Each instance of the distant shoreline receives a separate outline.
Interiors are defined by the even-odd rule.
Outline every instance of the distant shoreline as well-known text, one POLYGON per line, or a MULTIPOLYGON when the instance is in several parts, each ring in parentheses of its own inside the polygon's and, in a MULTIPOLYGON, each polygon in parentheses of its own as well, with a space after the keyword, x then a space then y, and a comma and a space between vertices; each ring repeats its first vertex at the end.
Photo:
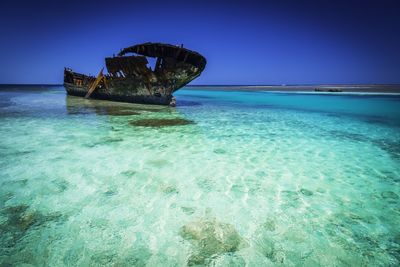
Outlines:
POLYGON ((400 85, 384 84, 368 84, 346 85, 342 85, 330 84, 328 85, 189 85, 184 87, 185 89, 194 90, 213 90, 228 91, 232 90, 237 91, 260 91, 283 92, 317 92, 333 90, 340 90, 341 92, 335 92, 339 94, 342 92, 375 93, 400 93, 400 85))

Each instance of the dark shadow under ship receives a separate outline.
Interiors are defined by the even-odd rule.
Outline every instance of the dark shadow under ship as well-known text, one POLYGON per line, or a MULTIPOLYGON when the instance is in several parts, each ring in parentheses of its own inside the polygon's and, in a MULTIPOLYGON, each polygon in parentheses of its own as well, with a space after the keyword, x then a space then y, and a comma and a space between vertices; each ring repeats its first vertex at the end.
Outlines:
POLYGON ((97 99, 146 104, 175 105, 175 100, 172 94, 199 76, 206 66, 206 59, 198 53, 182 47, 167 44, 157 43, 144 43, 122 49, 120 53, 116 56, 110 57, 105 59, 108 74, 103 74, 103 68, 97 77, 77 73, 68 68, 64 68, 64 87, 69 95, 88 97, 97 99), (156 59, 153 69, 149 66, 148 57, 156 59))

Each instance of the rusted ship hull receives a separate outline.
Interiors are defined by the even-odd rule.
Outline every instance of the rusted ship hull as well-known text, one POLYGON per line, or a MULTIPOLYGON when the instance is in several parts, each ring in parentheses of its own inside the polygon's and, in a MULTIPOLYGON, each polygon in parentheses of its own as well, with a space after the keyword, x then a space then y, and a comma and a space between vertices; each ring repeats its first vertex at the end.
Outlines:
MULTIPOLYGON (((167 105, 171 104, 172 98, 172 94, 160 95, 162 94, 147 94, 138 88, 129 90, 122 90, 119 88, 110 87, 106 89, 102 86, 104 88, 99 88, 90 95, 90 98, 95 99, 115 101, 121 102, 136 103, 146 104, 167 105)), ((72 77, 85 77, 82 81, 88 81, 81 86, 77 85, 73 82, 66 82, 66 79, 64 79, 64 86, 68 95, 84 97, 88 94, 90 84, 96 79, 93 77, 87 76, 80 74, 74 73, 66 69, 64 75, 72 77)), ((132 85, 136 85, 133 82, 132 85)))
POLYGON ((109 73, 103 75, 103 68, 97 77, 89 76, 75 72, 66 68, 64 71, 64 85, 66 90, 69 95, 88 97, 98 99, 136 103, 166 105, 174 105, 173 93, 181 88, 200 75, 204 69, 206 64, 205 58, 198 53, 181 47, 166 44, 156 43, 145 43, 123 49, 118 55, 106 59, 106 65, 109 73), (148 58, 155 58, 155 66, 149 66, 148 58), (128 56, 129 52, 133 54, 128 56))

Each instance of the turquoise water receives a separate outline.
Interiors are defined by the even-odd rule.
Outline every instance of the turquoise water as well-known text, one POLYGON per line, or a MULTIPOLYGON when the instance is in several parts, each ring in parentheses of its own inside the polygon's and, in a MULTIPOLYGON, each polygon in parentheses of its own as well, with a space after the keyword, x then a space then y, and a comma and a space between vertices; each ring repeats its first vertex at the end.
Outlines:
POLYGON ((178 106, 174 108, 98 101, 66 96, 62 87, 17 87, 0 89, 0 266, 189 266, 399 266, 400 259, 400 96, 352 95, 183 90, 176 94, 178 106))

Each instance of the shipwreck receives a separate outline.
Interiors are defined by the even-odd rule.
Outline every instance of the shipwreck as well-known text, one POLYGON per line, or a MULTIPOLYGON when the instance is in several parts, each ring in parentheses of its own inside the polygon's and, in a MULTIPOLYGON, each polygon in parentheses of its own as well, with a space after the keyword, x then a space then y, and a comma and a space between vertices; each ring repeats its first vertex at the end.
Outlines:
POLYGON ((64 68, 64 86, 68 95, 80 96, 89 98, 135 103, 168 105, 175 106, 175 99, 172 94, 199 76, 206 66, 206 59, 200 54, 180 46, 158 43, 144 43, 125 48, 120 51, 117 56, 105 58, 105 63, 108 71, 105 75, 102 68, 97 77, 81 74, 73 71, 69 68, 64 68), (155 61, 153 66, 149 63, 149 59, 155 61))

